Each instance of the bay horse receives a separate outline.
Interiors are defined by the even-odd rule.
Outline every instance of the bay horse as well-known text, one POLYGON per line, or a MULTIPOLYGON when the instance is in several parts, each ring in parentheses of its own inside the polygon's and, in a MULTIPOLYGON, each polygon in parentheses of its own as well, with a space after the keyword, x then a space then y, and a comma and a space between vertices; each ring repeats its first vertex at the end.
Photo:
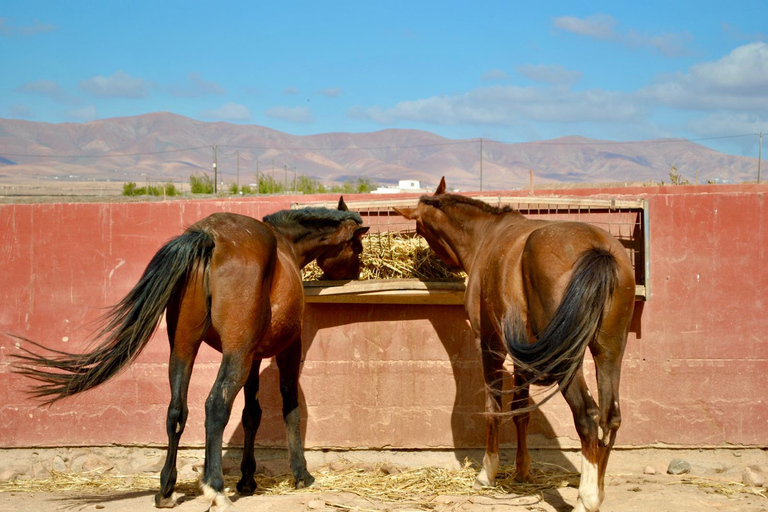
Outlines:
MULTIPOLYGON (((218 374, 205 405, 205 461, 201 487, 214 512, 234 510, 225 493, 221 463, 223 434, 237 393, 244 387, 245 403, 242 418, 245 441, 238 492, 251 495, 256 490, 254 440, 263 413, 258 400, 260 361, 276 356, 292 472, 296 488, 308 486, 315 480, 307 469, 301 439, 298 397, 304 294, 300 269, 315 259, 328 279, 357 279, 360 271, 361 238, 368 230, 358 213, 348 211, 341 197, 338 209, 312 208, 280 211, 258 220, 234 213, 216 213, 189 227, 183 234, 167 242, 153 257, 135 287, 105 315, 103 328, 96 337, 102 342, 90 353, 73 354, 57 351, 49 358, 25 349, 26 354, 17 356, 16 371, 41 382, 30 392, 49 403, 102 385, 132 362, 147 344, 165 312, 171 351, 169 365, 171 399, 167 415, 168 450, 155 503, 159 509, 176 506, 177 450, 188 416, 187 391, 194 362, 202 341, 223 354, 218 374)), ((41 349, 40 344, 23 339, 41 349)))
POLYGON ((606 231, 586 223, 529 219, 510 207, 497 208, 475 199, 447 192, 444 177, 433 196, 422 196, 416 208, 395 208, 397 213, 416 222, 416 230, 446 264, 463 269, 468 275, 465 296, 465 308, 475 337, 480 345, 486 386, 487 438, 483 466, 475 482, 475 488, 494 485, 499 465, 498 438, 503 390, 503 363, 508 353, 514 365, 511 412, 517 431, 517 451, 514 479, 520 482, 531 482, 530 461, 526 438, 530 412, 560 391, 570 407, 581 443, 582 467, 576 511, 597 511, 604 498, 604 477, 608 459, 621 421, 619 402, 620 369, 635 301, 635 281, 632 265, 621 243, 606 231), (596 363, 599 405, 593 399, 583 375, 583 357, 588 346, 596 363), (530 384, 558 385, 541 401, 533 406, 530 399, 530 384))

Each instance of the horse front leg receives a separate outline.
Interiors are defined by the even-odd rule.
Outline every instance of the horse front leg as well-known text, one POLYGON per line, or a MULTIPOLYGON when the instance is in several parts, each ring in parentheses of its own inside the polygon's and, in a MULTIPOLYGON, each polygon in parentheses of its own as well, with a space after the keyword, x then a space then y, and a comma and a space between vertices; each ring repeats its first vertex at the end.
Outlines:
POLYGON ((206 417, 205 423, 206 433, 205 463, 203 479, 201 487, 205 498, 212 504, 208 512, 230 512, 234 510, 229 499, 224 493, 224 486, 222 466, 222 446, 224 430, 229 420, 234 399, 246 381, 253 361, 252 357, 242 354, 226 353, 223 357, 215 383, 206 401, 205 407, 206 417))
POLYGON ((255 437, 259 427, 262 416, 262 410, 259 401, 259 375, 261 359, 256 359, 252 365, 248 379, 245 384, 244 389, 245 404, 242 415, 242 422, 244 433, 244 441, 243 456, 241 464, 241 479, 236 486, 239 493, 248 495, 253 494, 256 489, 255 475, 256 465, 254 450, 255 450, 255 437))
POLYGON ((578 497, 574 512, 597 512, 604 498, 604 492, 600 482, 600 473, 599 469, 601 453, 605 451, 604 447, 599 446, 600 416, 600 411, 591 394, 585 381, 582 369, 581 368, 562 392, 572 411, 576 428, 581 441, 582 449, 582 463, 578 497))
POLYGON ((300 337, 295 340, 285 349, 277 355, 276 360, 279 370, 280 390, 283 403, 283 415, 286 426, 291 469, 295 480, 295 487, 299 489, 311 486, 315 479, 308 471, 304 454, 300 428, 300 413, 298 399, 298 387, 302 350, 300 337))
POLYGON ((499 434, 500 418, 497 414, 501 412, 503 380, 503 365, 506 355, 499 349, 500 343, 485 342, 481 340, 481 347, 486 397, 485 409, 487 414, 487 427, 486 450, 483 460, 483 466, 474 483, 473 488, 478 489, 494 485, 499 466, 499 434))

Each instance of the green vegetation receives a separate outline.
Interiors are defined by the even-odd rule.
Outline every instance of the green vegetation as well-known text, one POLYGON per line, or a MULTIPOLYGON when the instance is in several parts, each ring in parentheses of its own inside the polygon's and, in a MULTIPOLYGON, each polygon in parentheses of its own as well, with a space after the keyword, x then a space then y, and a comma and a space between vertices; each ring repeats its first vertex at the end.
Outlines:
POLYGON ((139 196, 143 195, 162 196, 178 196, 180 193, 173 183, 169 182, 162 184, 154 184, 150 182, 144 187, 138 187, 135 182, 128 182, 123 185, 122 196, 139 196))
POLYGON ((376 188, 374 184, 367 178, 358 177, 352 182, 347 182, 341 185, 335 185, 330 188, 329 192, 334 193, 368 193, 376 188))
POLYGON ((669 174, 670 180, 672 185, 688 185, 691 183, 681 175, 683 174, 679 174, 677 168, 673 165, 670 170, 669 174))
POLYGON ((212 194, 214 191, 214 185, 213 181, 211 177, 204 173, 199 175, 195 174, 191 175, 189 179, 190 183, 190 187, 191 193, 196 194, 212 194))

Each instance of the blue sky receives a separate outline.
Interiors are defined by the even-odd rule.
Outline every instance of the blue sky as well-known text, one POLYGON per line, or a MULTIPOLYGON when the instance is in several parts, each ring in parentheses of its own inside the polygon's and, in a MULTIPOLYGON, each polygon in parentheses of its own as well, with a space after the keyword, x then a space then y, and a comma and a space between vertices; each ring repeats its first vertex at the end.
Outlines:
POLYGON ((431 131, 450 138, 486 137, 511 143, 573 135, 615 140, 685 137, 730 153, 757 156, 757 137, 715 138, 768 131, 768 4, 765 0, 729 2, 674 1, 618 2, 473 2, 433 1, 281 2, 62 1, 6 0, 0 6, 0 116, 46 122, 80 122, 166 110, 200 120, 262 125, 293 134, 376 131, 387 128, 411 128, 431 131))

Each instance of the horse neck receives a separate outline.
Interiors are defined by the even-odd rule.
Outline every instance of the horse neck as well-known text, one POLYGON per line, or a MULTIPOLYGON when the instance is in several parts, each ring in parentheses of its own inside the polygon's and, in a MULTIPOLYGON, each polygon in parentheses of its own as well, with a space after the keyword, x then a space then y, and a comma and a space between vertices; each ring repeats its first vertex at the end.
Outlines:
POLYGON ((444 239, 456 255, 463 270, 469 272, 476 258, 477 251, 482 249, 483 240, 494 219, 494 215, 483 212, 470 215, 463 212, 449 216, 450 222, 441 224, 440 231, 444 239))
POLYGON ((304 267, 319 256, 328 246, 320 241, 323 235, 329 234, 325 231, 321 231, 306 233, 300 233, 295 230, 276 227, 274 228, 289 241, 293 249, 294 255, 299 268, 304 267))

